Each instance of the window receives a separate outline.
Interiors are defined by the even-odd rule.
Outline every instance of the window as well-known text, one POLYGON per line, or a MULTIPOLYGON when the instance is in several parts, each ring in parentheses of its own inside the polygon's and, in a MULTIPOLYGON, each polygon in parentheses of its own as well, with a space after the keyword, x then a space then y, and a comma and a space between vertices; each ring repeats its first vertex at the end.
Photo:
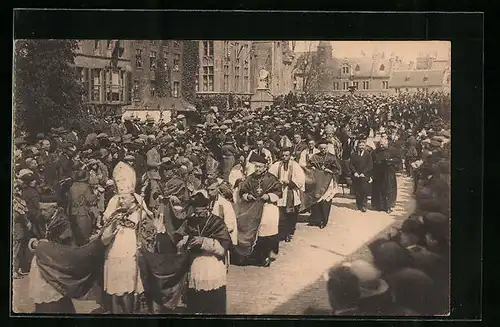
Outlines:
POLYGON ((385 66, 382 64, 379 68, 380 71, 385 71, 385 66))
POLYGON ((363 81, 363 89, 369 89, 369 81, 363 81))
POLYGON ((213 56, 213 41, 203 41, 204 56, 213 56))
POLYGON ((155 51, 151 51, 150 54, 150 70, 152 71, 157 68, 156 56, 156 52, 155 51))
POLYGON ((136 68, 142 68, 142 49, 136 49, 136 57, 135 55, 136 63, 136 68))
POLYGON ((235 92, 239 92, 240 88, 240 77, 239 75, 235 75, 235 86, 234 90, 235 92))
POLYGON ((359 88, 359 82, 355 81, 357 82, 353 82, 353 86, 356 90, 357 89, 359 88))
POLYGON ((343 82, 342 85, 342 89, 344 90, 348 90, 349 84, 348 82, 343 82))
POLYGON ((361 71, 360 70, 360 66, 358 65, 356 65, 355 70, 357 72, 361 71))
POLYGON ((152 80, 150 82, 150 93, 151 97, 155 97, 156 95, 156 82, 152 80))
POLYGON ((246 93, 249 93, 249 78, 248 76, 244 76, 244 88, 246 93))
POLYGON ((248 67, 244 67, 244 76, 249 76, 249 68, 248 67))
POLYGON ((388 81, 382 81, 382 89, 388 89, 388 81))
POLYGON ((339 83, 338 82, 334 82, 333 85, 333 89, 335 90, 339 90, 339 83))
POLYGON ((423 79, 424 82, 427 82, 428 80, 428 76, 424 76, 423 79))
POLYGON ((124 92, 120 86, 124 83, 120 81, 120 78, 123 78, 122 72, 118 72, 108 71, 110 70, 106 71, 106 101, 111 102, 121 101, 120 100, 122 97, 119 95, 124 92))
POLYGON ((223 68, 224 76, 223 89, 225 92, 229 91, 229 65, 225 64, 223 68))
POLYGON ((409 75, 405 77, 405 82, 411 81, 410 80, 410 76, 409 75))
POLYGON ((223 42, 223 46, 224 56, 227 61, 229 58, 229 53, 230 55, 229 48, 229 41, 225 41, 223 42))
POLYGON ((214 70, 213 66, 207 66, 203 67, 203 91, 213 91, 214 89, 214 84, 213 86, 214 78, 214 70))
POLYGON ((94 40, 94 54, 96 55, 100 55, 101 51, 101 49, 100 40, 94 40))
POLYGON ((89 100, 88 95, 89 97, 89 82, 90 84, 89 77, 89 69, 85 68, 83 68, 81 72, 81 80, 84 88, 83 93, 84 98, 88 101, 89 100))
POLYGON ((344 66, 343 68, 342 66, 342 73, 345 74, 349 74, 349 68, 348 66, 344 66))
POLYGON ((173 70, 175 71, 179 71, 180 69, 180 54, 176 54, 174 55, 173 64, 173 70))
POLYGON ((99 69, 91 69, 91 93, 92 91, 91 97, 91 101, 97 101, 97 102, 101 101, 101 96, 100 92, 101 88, 101 78, 100 74, 101 70, 99 69))
POLYGON ((140 97, 139 93, 140 89, 140 85, 138 80, 134 80, 133 82, 133 86, 132 91, 134 100, 135 99, 139 99, 140 97))
POLYGON ((408 92, 410 90, 407 88, 406 87, 405 92, 408 92))
POLYGON ((395 92, 398 93, 400 93, 400 88, 395 88, 395 92))
POLYGON ((179 94, 179 84, 181 84, 177 81, 174 81, 173 86, 173 97, 178 98, 179 94))
POLYGON ((224 83, 223 88, 224 86, 224 91, 227 92, 229 91, 229 77, 228 75, 224 75, 224 83))
POLYGON ((168 71, 168 52, 164 51, 163 54, 163 59, 162 63, 164 71, 168 71))
POLYGON ((131 77, 132 77, 130 73, 125 73, 126 75, 127 81, 126 85, 127 87, 126 102, 129 103, 131 102, 132 98, 132 81, 131 77))
POLYGON ((197 73, 195 80, 195 91, 198 92, 199 92, 199 76, 197 73))

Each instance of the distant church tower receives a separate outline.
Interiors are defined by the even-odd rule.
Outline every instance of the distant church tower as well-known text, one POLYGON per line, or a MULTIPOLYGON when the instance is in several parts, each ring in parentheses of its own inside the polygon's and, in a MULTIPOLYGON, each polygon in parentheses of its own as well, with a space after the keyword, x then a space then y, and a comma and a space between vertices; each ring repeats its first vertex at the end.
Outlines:
POLYGON ((330 41, 320 41, 319 46, 318 44, 317 50, 318 58, 321 64, 325 64, 327 65, 332 61, 333 57, 332 53, 333 49, 330 43, 330 41))

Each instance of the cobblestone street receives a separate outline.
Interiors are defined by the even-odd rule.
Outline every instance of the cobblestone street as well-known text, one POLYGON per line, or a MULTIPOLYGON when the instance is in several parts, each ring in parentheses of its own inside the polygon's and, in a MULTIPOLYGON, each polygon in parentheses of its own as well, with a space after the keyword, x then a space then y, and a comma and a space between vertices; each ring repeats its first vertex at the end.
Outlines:
MULTIPOLYGON (((411 212, 413 204, 411 197, 411 180, 404 177, 398 177, 398 195, 396 207, 392 214, 370 211, 364 213, 355 210, 354 199, 335 197, 328 226, 322 230, 316 227, 308 227, 303 220, 298 224, 295 237, 291 243, 282 243, 279 255, 269 268, 229 266, 227 291, 228 301, 228 314, 258 314, 301 315, 307 307, 329 308, 325 282, 320 278, 324 271, 348 258, 361 258, 367 260, 371 259, 366 246, 372 239, 387 232, 389 228, 399 223, 411 212)), ((31 312, 34 306, 28 295, 28 277, 13 282, 13 311, 19 313, 31 312)), ((80 313, 88 313, 98 307, 94 301, 75 301, 76 310, 80 313)))

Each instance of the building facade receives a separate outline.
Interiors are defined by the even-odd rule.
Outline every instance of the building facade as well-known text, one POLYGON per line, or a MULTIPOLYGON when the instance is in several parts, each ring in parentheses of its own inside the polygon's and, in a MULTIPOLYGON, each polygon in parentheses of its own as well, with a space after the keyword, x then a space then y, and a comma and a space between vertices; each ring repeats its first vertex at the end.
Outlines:
POLYGON ((263 68, 269 72, 268 87, 273 95, 287 93, 293 89, 292 69, 293 53, 290 49, 288 41, 254 41, 200 40, 199 45, 199 61, 198 74, 196 78, 196 91, 199 95, 222 94, 233 94, 237 96, 248 96, 254 94, 259 84, 259 73, 263 68))
POLYGON ((75 66, 81 75, 85 90, 84 101, 97 111, 118 111, 127 105, 147 103, 158 98, 181 97, 182 83, 182 65, 183 45, 181 41, 169 40, 79 40, 75 61, 75 66))
POLYGON ((250 67, 250 57, 251 41, 225 41, 203 40, 199 42, 199 58, 198 73, 196 77, 196 92, 201 95, 222 94, 251 95, 251 87, 250 78, 251 74, 250 67))
POLYGON ((155 99, 172 97, 177 98, 181 97, 182 84, 183 46, 182 41, 170 40, 130 40, 130 47, 132 73, 131 77, 132 83, 132 102, 139 103, 146 103, 155 99))
POLYGON ((389 81, 389 86, 391 93, 399 94, 400 93, 424 93, 426 94, 432 92, 450 92, 451 76, 448 69, 418 69, 414 70, 402 70, 393 72, 389 81))
POLYGON ((292 72, 295 58, 295 55, 291 49, 290 41, 252 41, 252 68, 253 75, 251 87, 253 94, 258 86, 260 78, 259 74, 262 69, 264 69, 269 72, 268 83, 268 87, 271 93, 275 96, 288 93, 294 89, 294 81, 292 72))
POLYGON ((131 102, 131 84, 132 68, 130 59, 131 53, 129 41, 111 40, 79 40, 75 58, 75 66, 81 76, 81 80, 84 86, 84 102, 88 105, 90 109, 98 111, 114 111, 131 102), (114 54, 116 61, 112 61, 114 54))
POLYGON ((365 56, 361 57, 333 58, 331 43, 327 41, 321 41, 318 46, 317 54, 320 65, 320 74, 322 77, 319 82, 319 89, 324 92, 336 94, 348 92, 353 89, 357 92, 368 94, 385 94, 389 92, 389 88, 388 83, 396 62, 394 58, 385 59, 384 54, 376 53, 371 57, 365 56))

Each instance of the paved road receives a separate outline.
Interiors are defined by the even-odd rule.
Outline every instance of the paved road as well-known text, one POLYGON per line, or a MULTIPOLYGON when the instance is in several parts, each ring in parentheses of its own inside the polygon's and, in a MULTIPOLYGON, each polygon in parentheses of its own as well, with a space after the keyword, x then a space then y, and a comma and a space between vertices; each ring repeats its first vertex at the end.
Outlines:
MULTIPOLYGON (((384 233, 392 226, 401 222, 412 211, 413 205, 410 194, 411 182, 408 178, 398 177, 398 195, 396 208, 391 215, 380 212, 368 211, 364 213, 355 210, 354 200, 346 198, 335 198, 328 226, 322 230, 316 227, 310 227, 304 222, 299 222, 294 240, 290 243, 283 243, 276 261, 268 268, 230 266, 228 276, 228 314, 267 314, 296 315, 301 314, 309 306, 320 308, 328 308, 328 302, 325 283, 321 276, 327 269, 349 258, 362 258, 370 261, 370 254, 365 245, 373 239, 384 233)), ((28 295, 28 277, 13 282, 13 312, 32 312, 34 306, 28 295)), ((88 313, 98 307, 94 301, 74 301, 76 310, 80 313, 88 313)))

